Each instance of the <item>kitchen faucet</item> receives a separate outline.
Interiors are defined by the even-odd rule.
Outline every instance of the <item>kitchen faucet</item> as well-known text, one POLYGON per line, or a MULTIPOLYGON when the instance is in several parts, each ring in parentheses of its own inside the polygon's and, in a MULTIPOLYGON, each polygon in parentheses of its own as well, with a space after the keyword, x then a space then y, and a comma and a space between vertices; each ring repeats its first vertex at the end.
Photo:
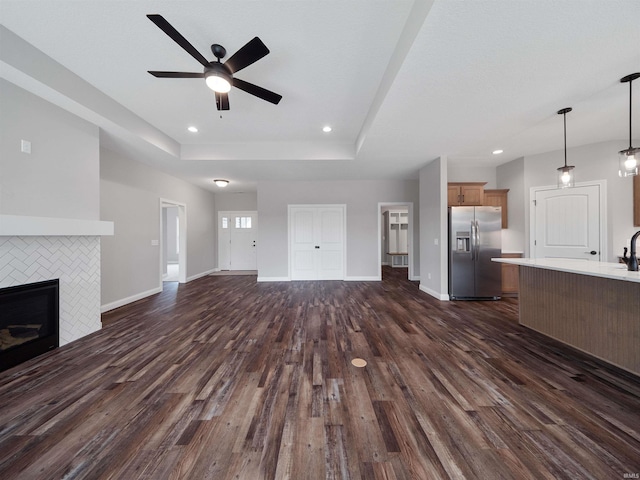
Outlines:
POLYGON ((624 248, 624 255, 622 259, 627 265, 627 271, 639 271, 638 264, 638 260, 636 254, 636 243, 637 239, 640 235, 640 230, 632 236, 630 244, 630 255, 628 259, 626 255, 627 253, 627 247, 624 248))

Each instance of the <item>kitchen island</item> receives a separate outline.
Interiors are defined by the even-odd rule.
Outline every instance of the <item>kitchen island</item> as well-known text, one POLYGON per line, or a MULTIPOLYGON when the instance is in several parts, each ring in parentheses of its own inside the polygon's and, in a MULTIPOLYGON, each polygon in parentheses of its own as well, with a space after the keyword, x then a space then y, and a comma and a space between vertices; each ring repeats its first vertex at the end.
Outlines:
POLYGON ((624 264, 565 259, 496 258, 492 261, 519 265, 519 323, 640 376, 640 272, 629 272, 624 264))

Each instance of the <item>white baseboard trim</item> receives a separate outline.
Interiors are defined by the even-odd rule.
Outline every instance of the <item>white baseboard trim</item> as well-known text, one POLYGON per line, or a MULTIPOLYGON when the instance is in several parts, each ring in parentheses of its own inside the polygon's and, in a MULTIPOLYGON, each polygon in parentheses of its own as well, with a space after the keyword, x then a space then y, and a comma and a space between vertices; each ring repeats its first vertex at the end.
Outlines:
POLYGON ((408 279, 411 281, 420 281, 421 277, 419 276, 414 276, 408 279))
POLYGON ((262 277, 258 276, 257 279, 258 282, 288 282, 292 280, 288 277, 262 277))
POLYGON ((220 270, 213 268, 215 269, 208 270, 192 276, 186 278, 186 283, 203 277, 220 270))
POLYGON ((103 313, 128 304, 155 294, 162 292, 162 287, 158 287, 123 299, 122 299, 100 306, 101 313, 103 313))
POLYGON ((344 281, 380 281, 382 280, 380 276, 350 276, 344 278, 344 281))
POLYGON ((442 294, 420 284, 419 289, 420 290, 442 301, 449 301, 449 295, 447 294, 442 294))

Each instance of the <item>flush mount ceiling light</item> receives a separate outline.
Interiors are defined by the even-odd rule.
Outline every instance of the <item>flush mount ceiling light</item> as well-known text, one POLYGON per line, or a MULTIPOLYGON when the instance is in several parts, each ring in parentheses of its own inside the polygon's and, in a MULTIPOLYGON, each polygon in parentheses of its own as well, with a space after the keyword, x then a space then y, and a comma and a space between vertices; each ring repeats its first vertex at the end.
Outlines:
POLYGON ((198 128, 194 126, 189 126, 187 129, 188 131, 192 133, 196 133, 198 132, 198 128))
POLYGON ((224 179, 215 179, 214 182, 217 186, 222 188, 227 186, 229 183, 229 181, 224 179))
POLYGON ((567 153, 566 130, 566 114, 572 111, 572 108, 568 107, 569 108, 564 108, 558 111, 557 114, 562 114, 564 122, 564 166, 558 168, 558 188, 564 188, 573 187, 575 184, 574 172, 573 171, 575 167, 567 165, 567 153))
POLYGON ((324 131, 322 132, 328 133, 332 131, 332 127, 331 127, 327 125, 328 126, 324 126, 322 130, 324 131))
POLYGON ((632 81, 640 77, 640 73, 634 73, 624 77, 619 81, 622 83, 629 83, 629 148, 618 152, 619 156, 619 168, 618 172, 620 177, 624 177, 638 175, 638 163, 640 160, 640 148, 636 148, 632 147, 632 81))
POLYGON ((503 150, 501 149, 497 149, 492 152, 493 155, 498 155, 503 153, 503 150))

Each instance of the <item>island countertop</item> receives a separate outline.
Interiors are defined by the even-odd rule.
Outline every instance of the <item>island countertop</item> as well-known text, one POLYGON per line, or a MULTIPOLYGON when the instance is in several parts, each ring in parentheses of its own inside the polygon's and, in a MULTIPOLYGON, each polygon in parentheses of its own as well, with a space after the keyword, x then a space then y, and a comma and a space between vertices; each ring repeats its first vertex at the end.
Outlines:
POLYGON ((610 279, 640 283, 640 272, 628 271, 626 265, 619 263, 595 262, 578 259, 542 258, 493 258, 492 260, 496 262, 505 263, 556 271, 585 275, 610 279))

